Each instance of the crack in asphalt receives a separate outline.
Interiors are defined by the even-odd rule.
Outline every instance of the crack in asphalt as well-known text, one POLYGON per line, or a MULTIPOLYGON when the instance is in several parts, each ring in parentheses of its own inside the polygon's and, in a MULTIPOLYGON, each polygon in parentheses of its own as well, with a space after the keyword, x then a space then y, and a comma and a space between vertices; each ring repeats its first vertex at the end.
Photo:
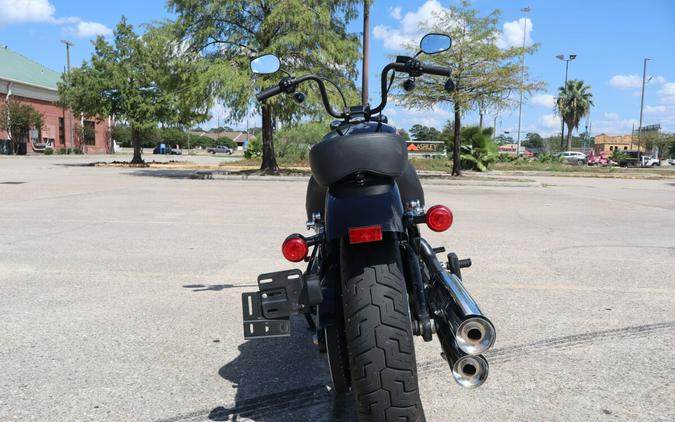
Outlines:
MULTIPOLYGON (((329 386, 322 384, 317 384, 309 386, 297 388, 237 401, 233 407, 228 408, 221 406, 211 410, 204 409, 164 419, 155 422, 182 422, 207 417, 212 420, 221 421, 236 420, 241 417, 251 419, 302 409, 332 402, 334 397, 329 386)), ((494 349, 485 354, 490 363, 505 363, 525 355, 550 351, 573 349, 586 345, 613 339, 632 338, 646 336, 651 334, 675 329, 675 321, 665 322, 583 333, 547 339, 524 344, 494 349)), ((423 362, 418 365, 418 376, 425 377, 447 366, 447 362, 441 361, 423 362)))

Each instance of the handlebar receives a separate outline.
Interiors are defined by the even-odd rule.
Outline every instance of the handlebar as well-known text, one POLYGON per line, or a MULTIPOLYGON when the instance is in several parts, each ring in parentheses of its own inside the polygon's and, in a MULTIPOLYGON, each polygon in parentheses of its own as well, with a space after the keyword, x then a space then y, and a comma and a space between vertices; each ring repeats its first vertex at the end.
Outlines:
POLYGON ((282 92, 281 86, 277 85, 264 90, 260 92, 256 95, 256 99, 261 102, 269 98, 279 94, 282 92))
POLYGON ((451 69, 439 66, 423 65, 422 68, 422 72, 426 74, 428 74, 440 76, 445 76, 450 77, 451 75, 451 69))
MULTIPOLYGON (((385 108, 387 101, 388 75, 391 70, 407 73, 413 76, 419 76, 425 74, 451 77, 451 69, 443 67, 429 65, 425 65, 414 59, 412 59, 405 63, 394 62, 386 65, 382 72, 381 81, 381 87, 382 99, 380 104, 376 107, 368 112, 368 116, 376 114, 380 112, 385 108)), ((314 75, 307 75, 297 78, 285 78, 276 86, 265 89, 256 95, 257 101, 263 101, 284 92, 289 93, 293 93, 299 84, 309 80, 316 82, 319 88, 323 104, 328 114, 338 119, 346 119, 349 115, 347 111, 341 113, 334 110, 330 104, 327 92, 322 78, 314 75)))

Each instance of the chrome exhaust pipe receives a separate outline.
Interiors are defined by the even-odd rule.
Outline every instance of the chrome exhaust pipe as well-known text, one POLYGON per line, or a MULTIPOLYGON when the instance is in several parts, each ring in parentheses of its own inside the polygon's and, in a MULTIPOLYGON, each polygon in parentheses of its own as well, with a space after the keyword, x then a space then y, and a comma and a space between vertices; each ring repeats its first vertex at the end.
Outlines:
POLYGON ((436 311, 435 316, 444 320, 454 334, 457 347, 466 354, 473 355, 480 355, 492 347, 496 338, 496 331, 494 326, 488 318, 483 315, 475 301, 468 292, 459 278, 442 267, 430 245, 422 238, 420 244, 421 257, 432 275, 433 285, 430 296, 430 302, 436 311))
POLYGON ((487 360, 481 355, 468 355, 461 351, 455 341, 455 338, 450 328, 440 324, 437 328, 437 333, 444 356, 448 362, 453 377, 460 386, 471 389, 476 388, 484 384, 488 377, 489 371, 489 366, 487 360))

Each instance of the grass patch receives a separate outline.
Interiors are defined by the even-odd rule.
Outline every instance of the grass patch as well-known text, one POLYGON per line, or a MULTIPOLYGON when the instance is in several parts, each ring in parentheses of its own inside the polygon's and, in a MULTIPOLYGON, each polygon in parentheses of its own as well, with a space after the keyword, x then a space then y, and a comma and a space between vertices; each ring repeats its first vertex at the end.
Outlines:
POLYGON ((510 171, 536 171, 559 172, 566 172, 577 173, 581 172, 586 173, 613 173, 619 170, 615 167, 590 166, 582 165, 574 165, 552 162, 541 162, 534 160, 517 160, 509 162, 496 162, 491 165, 491 170, 510 171))
POLYGON ((445 172, 449 173, 452 169, 452 162, 447 159, 441 159, 434 158, 430 159, 412 159, 411 162, 417 171, 434 171, 445 172))

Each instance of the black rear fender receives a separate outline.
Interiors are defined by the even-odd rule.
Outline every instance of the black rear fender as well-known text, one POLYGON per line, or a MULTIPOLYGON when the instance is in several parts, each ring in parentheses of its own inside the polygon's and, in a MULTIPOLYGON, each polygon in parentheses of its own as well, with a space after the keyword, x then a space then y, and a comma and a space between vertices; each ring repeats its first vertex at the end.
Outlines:
POLYGON ((349 228, 373 226, 377 225, 381 226, 382 232, 391 232, 400 233, 404 232, 402 220, 404 211, 400 193, 397 185, 393 178, 369 176, 361 179, 357 176, 341 183, 337 183, 329 188, 326 198, 325 214, 326 224, 326 235, 328 240, 334 240, 344 237, 348 237, 349 228))

